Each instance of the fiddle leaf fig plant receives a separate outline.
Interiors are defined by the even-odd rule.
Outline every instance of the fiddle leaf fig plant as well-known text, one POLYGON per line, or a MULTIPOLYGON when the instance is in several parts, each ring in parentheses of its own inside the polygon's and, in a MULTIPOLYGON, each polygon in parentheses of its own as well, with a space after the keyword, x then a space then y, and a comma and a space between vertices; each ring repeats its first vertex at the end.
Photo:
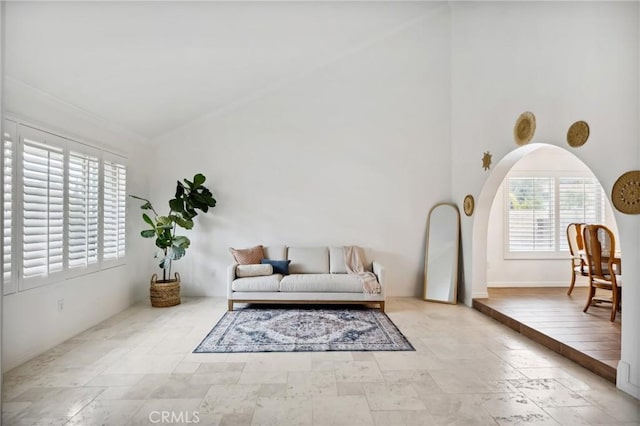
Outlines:
POLYGON ((169 201, 169 213, 165 215, 159 215, 149 200, 135 195, 129 197, 145 202, 141 205, 141 209, 153 213, 153 217, 146 213, 142 213, 142 220, 151 227, 140 232, 143 238, 155 238, 155 245, 160 249, 155 256, 159 263, 159 267, 163 269, 163 281, 166 282, 171 273, 172 262, 181 258, 186 254, 186 250, 190 245, 190 240, 185 236, 177 235, 176 231, 180 228, 189 230, 194 228, 194 219, 199 212, 206 213, 216 205, 216 201, 209 189, 203 185, 207 178, 201 173, 194 175, 192 182, 185 178, 182 182, 178 180, 175 192, 175 197, 169 201))

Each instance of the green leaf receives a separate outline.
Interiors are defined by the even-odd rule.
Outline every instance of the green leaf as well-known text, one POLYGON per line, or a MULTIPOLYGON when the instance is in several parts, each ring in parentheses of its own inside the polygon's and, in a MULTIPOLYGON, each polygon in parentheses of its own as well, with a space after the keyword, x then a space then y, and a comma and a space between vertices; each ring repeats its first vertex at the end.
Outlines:
POLYGON ((194 188, 200 187, 206 180, 206 178, 202 173, 201 175, 200 173, 195 175, 193 180, 194 184, 194 188))
POLYGON ((143 213, 142 216, 143 219, 146 223, 155 228, 155 225, 151 218, 145 213, 143 213))
POLYGON ((196 204, 206 204, 206 196, 196 192, 193 192, 190 197, 191 201, 195 203, 196 204))
POLYGON ((177 225, 183 228, 188 229, 192 229, 194 225, 194 222, 190 219, 186 219, 179 216, 173 216, 173 218, 177 225))
POLYGON ((184 204, 182 200, 178 198, 176 198, 169 201, 169 205, 171 210, 175 212, 183 212, 184 210, 184 204))
POLYGON ((179 199, 180 198, 184 195, 185 190, 184 186, 181 182, 177 181, 176 191, 175 194, 175 198, 179 199))
POLYGON ((214 207, 216 205, 216 201, 213 197, 212 193, 206 188, 203 188, 203 190, 201 193, 201 202, 205 203, 206 204, 210 207, 214 207))
POLYGON ((168 216, 159 216, 155 218, 157 219, 156 220, 159 225, 164 225, 169 224, 172 222, 170 217, 168 216))
POLYGON ((173 226, 173 221, 170 217, 164 216, 159 216, 156 218, 157 224, 157 228, 164 229, 162 230, 171 229, 173 226))
POLYGON ((150 201, 144 198, 137 196, 133 195, 129 195, 129 197, 142 201, 146 202, 140 206, 141 209, 146 210, 153 209, 153 208, 150 201))
POLYGON ((163 236, 165 235, 161 235, 156 238, 155 244, 158 248, 165 249, 171 246, 173 244, 172 243, 171 239, 168 239, 163 236))
POLYGON ((190 241, 187 237, 183 236, 177 236, 174 238, 173 245, 184 249, 188 248, 190 245, 190 241))
POLYGON ((167 269, 170 267, 171 263, 171 259, 167 259, 166 257, 163 257, 161 261, 159 263, 159 267, 163 269, 167 269))
POLYGON ((145 230, 141 231, 141 236, 145 238, 151 238, 155 236, 156 235, 156 231, 153 229, 149 230, 145 230))
POLYGON ((172 260, 177 260, 181 258, 185 255, 186 251, 184 248, 177 246, 172 246, 168 251, 167 256, 172 260))

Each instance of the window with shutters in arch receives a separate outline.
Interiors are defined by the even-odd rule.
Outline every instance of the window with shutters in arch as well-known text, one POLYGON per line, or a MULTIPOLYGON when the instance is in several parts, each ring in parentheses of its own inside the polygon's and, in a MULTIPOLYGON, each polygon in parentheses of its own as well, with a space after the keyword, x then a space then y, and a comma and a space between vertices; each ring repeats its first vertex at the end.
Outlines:
POLYGON ((605 223, 605 194, 598 180, 591 173, 567 172, 524 172, 512 173, 505 180, 505 258, 562 258, 567 256, 569 251, 566 235, 566 228, 571 223, 605 223))

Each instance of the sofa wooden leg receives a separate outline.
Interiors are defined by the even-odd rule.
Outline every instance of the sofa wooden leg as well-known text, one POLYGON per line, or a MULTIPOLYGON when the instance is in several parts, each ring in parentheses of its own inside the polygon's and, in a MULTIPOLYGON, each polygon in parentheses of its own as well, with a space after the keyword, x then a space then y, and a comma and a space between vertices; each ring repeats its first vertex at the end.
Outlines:
POLYGON ((385 302, 379 302, 379 307, 381 312, 385 312, 385 302))
POLYGON ((232 300, 228 300, 228 311, 233 311, 233 307, 234 303, 232 300))

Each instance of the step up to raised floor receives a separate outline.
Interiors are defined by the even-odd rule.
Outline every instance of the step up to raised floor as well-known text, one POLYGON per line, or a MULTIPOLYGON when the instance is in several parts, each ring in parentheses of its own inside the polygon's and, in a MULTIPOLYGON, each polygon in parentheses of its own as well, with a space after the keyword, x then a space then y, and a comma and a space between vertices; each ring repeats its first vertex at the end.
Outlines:
MULTIPOLYGON (((616 382, 617 366, 617 360, 599 359, 597 355, 601 358, 611 358, 611 353, 615 353, 607 344, 617 345, 617 349, 619 353, 619 334, 618 341, 602 342, 603 350, 595 350, 585 351, 571 345, 579 346, 585 342, 563 341, 563 336, 571 336, 573 335, 558 333, 554 334, 536 329, 535 325, 522 317, 518 318, 518 314, 513 308, 507 309, 501 309, 498 305, 504 306, 504 300, 500 300, 499 304, 492 303, 490 299, 473 299, 473 305, 475 309, 515 330, 525 336, 573 361, 596 374, 614 383, 616 382)), ((600 344, 594 341, 595 346, 600 344)))

